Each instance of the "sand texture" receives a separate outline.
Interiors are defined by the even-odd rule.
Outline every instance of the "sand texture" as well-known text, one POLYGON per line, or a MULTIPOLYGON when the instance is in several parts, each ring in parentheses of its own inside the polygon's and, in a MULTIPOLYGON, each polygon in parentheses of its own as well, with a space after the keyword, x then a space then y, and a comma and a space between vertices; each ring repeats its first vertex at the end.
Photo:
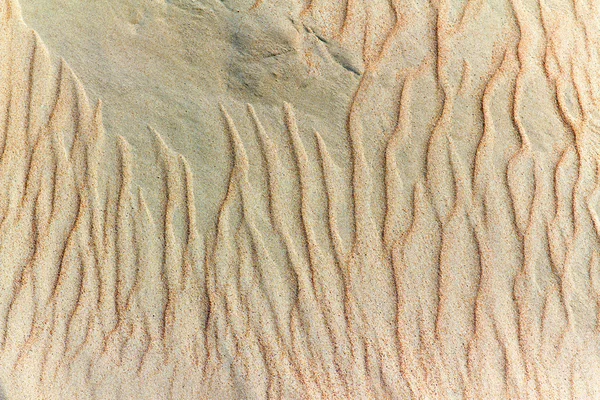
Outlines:
POLYGON ((224 399, 600 399, 600 5, 592 0, 22 0, 0 1, 0 399, 224 399))

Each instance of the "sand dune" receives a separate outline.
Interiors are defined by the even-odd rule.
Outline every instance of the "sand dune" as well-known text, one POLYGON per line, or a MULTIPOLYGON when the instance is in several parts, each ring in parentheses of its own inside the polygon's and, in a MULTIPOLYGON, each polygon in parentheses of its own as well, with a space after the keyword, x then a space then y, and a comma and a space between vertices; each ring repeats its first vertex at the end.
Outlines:
MULTIPOLYGON (((0 264, 0 379, 8 399, 383 399, 589 399, 600 398, 600 215, 600 105, 598 9, 596 3, 516 0, 487 2, 319 1, 172 1, 148 10, 148 27, 163 18, 173 24, 207 15, 226 37, 237 55, 223 75, 215 68, 215 82, 203 84, 210 74, 191 75, 190 103, 205 102, 205 129, 193 130, 168 86, 173 74, 148 86, 148 99, 166 98, 163 109, 124 100, 104 129, 102 101, 91 100, 67 61, 51 56, 39 35, 25 24, 16 0, 0 2, 0 264), (215 149, 194 152, 195 139, 215 149), (212 171, 206 154, 221 152, 212 171), (133 129, 119 135, 120 122, 133 129), (156 125, 162 115, 174 124, 156 125)), ((118 99, 114 84, 124 77, 92 69, 85 78, 97 85, 94 97, 118 99)), ((219 67, 217 54, 198 61, 174 57, 172 71, 189 71, 200 65, 219 67)), ((144 31, 117 34, 127 49, 126 34, 148 44, 144 31)), ((148 73, 157 78, 168 72, 159 61, 148 73)), ((141 77, 130 72, 137 89, 147 88, 141 77)), ((67 25, 57 38, 75 36, 67 25)), ((161 42, 150 49, 160 54, 161 42)))

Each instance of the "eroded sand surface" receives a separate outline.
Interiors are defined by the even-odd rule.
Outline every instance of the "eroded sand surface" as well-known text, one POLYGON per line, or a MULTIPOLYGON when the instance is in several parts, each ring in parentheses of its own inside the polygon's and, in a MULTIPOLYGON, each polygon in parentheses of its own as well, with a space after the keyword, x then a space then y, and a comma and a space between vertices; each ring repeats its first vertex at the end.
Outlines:
POLYGON ((600 76, 600 8, 589 0, 406 1, 402 0, 214 0, 132 1, 20 0, 3 0, 0 5, 0 378, 8 399, 464 399, 600 399, 600 76))

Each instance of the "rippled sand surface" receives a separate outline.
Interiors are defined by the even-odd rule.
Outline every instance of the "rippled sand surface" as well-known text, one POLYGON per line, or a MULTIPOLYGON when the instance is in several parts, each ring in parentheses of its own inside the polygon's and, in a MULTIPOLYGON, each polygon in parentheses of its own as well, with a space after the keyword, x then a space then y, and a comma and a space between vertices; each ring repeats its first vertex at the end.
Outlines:
POLYGON ((600 5, 592 0, 100 0, 1 0, 0 5, 0 383, 7 399, 600 399, 600 5))

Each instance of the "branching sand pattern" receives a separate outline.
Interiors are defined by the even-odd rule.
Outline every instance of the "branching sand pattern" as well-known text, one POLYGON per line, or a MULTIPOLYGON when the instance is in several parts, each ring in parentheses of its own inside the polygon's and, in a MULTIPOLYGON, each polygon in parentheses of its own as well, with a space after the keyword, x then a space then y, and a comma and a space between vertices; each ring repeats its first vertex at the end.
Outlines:
MULTIPOLYGON (((347 128, 352 151, 352 185, 348 188, 328 146, 328 132, 305 132, 290 103, 283 105, 283 119, 291 148, 280 149, 251 104, 244 115, 232 114, 228 105, 221 105, 224 132, 230 137, 233 166, 214 232, 198 232, 191 167, 153 131, 166 195, 161 220, 151 216, 142 189, 133 184, 132 150, 124 139, 119 139, 119 175, 107 176, 100 166, 105 140, 100 103, 93 110, 82 86, 64 61, 55 65, 37 34, 24 25, 14 0, 0 2, 0 119, 1 123, 0 194, 0 371, 7 398, 40 399, 220 399, 505 398, 532 399, 599 398, 600 203, 599 27, 597 3, 584 1, 522 0, 486 2, 316 1, 305 4, 300 16, 326 41, 336 41, 362 55, 361 83, 349 108, 347 128), (236 122, 243 117, 252 121, 261 159, 250 158, 236 122), (267 173, 256 181, 257 164, 267 173)), ((269 4, 259 0, 247 13, 269 4)))

